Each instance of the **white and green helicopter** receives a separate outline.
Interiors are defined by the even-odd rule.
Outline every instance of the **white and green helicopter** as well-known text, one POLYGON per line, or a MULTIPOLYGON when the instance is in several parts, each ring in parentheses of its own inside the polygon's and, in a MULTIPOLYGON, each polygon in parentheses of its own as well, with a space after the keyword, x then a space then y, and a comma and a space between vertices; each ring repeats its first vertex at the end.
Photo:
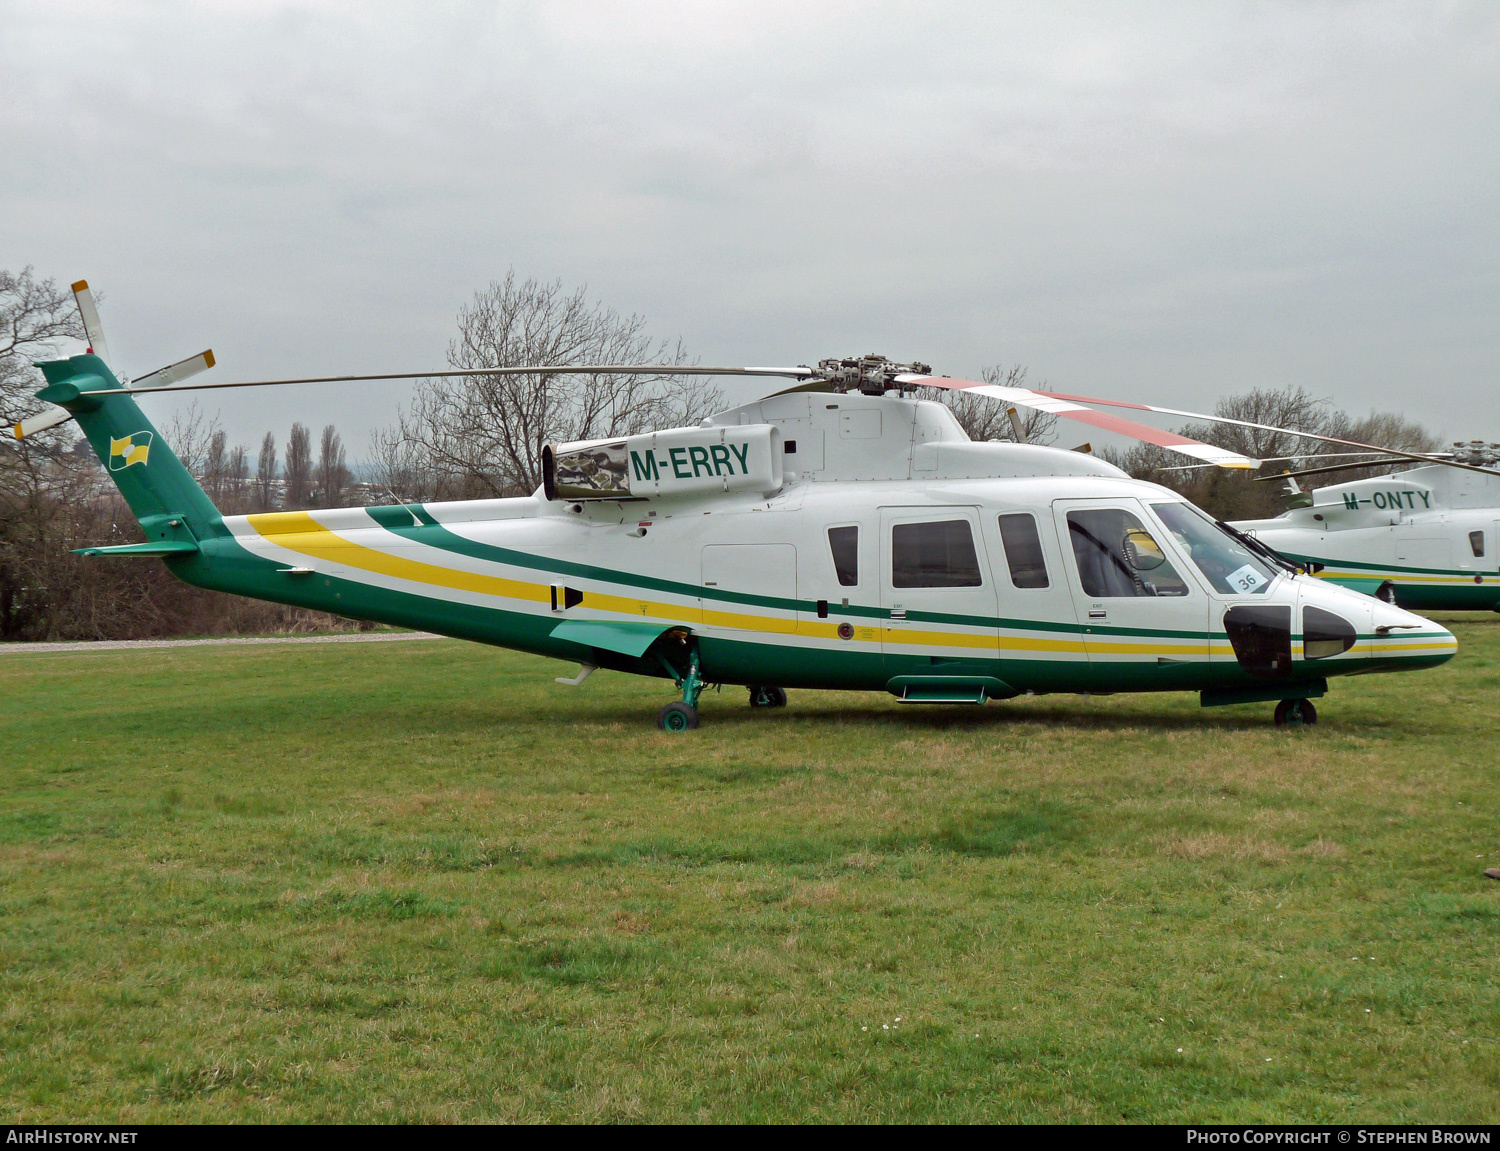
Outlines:
MULTIPOLYGON (((1235 527, 1252 535, 1324 580, 1376 596, 1388 603, 1421 610, 1500 610, 1500 474, 1477 474, 1440 463, 1293 494, 1293 506, 1277 518, 1234 522, 1235 527)), ((1485 445, 1458 445, 1452 456, 1485 463, 1494 462, 1485 445)), ((1285 473, 1289 478, 1326 470, 1285 473)))
MULTIPOLYGON (((136 395, 106 365, 94 305, 83 282, 75 286, 93 347, 90 352, 41 364, 49 410, 15 427, 18 436, 73 417, 143 527, 146 543, 81 549, 82 555, 162 558, 176 576, 193 585, 516 649, 579 664, 574 686, 598 668, 670 679, 682 693, 657 716, 664 731, 695 728, 699 695, 708 684, 746 685, 752 707, 783 706, 786 687, 884 691, 907 703, 977 704, 1024 694, 1198 690, 1203 705, 1274 701, 1277 724, 1312 724, 1329 677, 1435 667, 1456 652, 1451 632, 1400 608, 1311 577, 1162 487, 1135 479, 1091 455, 1031 444, 970 442, 944 405, 916 397, 919 389, 964 389, 1142 439, 1222 467, 1256 467, 1257 460, 1095 410, 1091 401, 932 375, 926 364, 896 364, 876 356, 788 368, 544 365, 447 374, 680 374, 788 377, 798 385, 681 429, 546 447, 543 486, 530 497, 222 516, 140 410, 136 395)), ((197 356, 167 370, 179 377, 154 391, 319 381, 179 382, 207 363, 197 356)), ((318 379, 414 378, 443 372, 318 379)))

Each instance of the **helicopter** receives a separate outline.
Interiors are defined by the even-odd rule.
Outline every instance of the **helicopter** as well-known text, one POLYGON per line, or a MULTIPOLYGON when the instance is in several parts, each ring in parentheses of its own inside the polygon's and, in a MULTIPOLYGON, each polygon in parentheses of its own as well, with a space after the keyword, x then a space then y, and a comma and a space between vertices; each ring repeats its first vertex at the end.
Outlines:
POLYGON ((788 688, 884 691, 906 704, 981 704, 1027 694, 1198 691, 1202 706, 1272 702, 1277 726, 1312 725, 1329 677, 1436 667, 1456 653, 1450 631, 1404 609, 1309 576, 1252 537, 1215 520, 1167 488, 1134 479, 1086 451, 969 440, 946 406, 918 392, 962 388, 1147 441, 1216 467, 1256 468, 1258 460, 1105 412, 1076 398, 932 375, 929 365, 869 355, 788 367, 556 365, 218 383, 182 383, 211 353, 182 362, 175 382, 149 378, 156 391, 455 375, 630 373, 767 377, 796 381, 791 387, 678 429, 545 446, 540 489, 514 498, 222 515, 139 408, 140 382, 130 387, 107 364, 93 300, 84 281, 74 285, 91 350, 38 364, 47 383, 36 397, 52 406, 14 429, 16 437, 74 418, 140 524, 146 542, 76 549, 80 555, 161 559, 178 578, 197 586, 510 648, 578 664, 578 673, 557 682, 578 687, 598 668, 665 679, 681 694, 658 712, 657 727, 672 733, 697 728, 699 696, 709 685, 743 685, 753 708, 784 707, 788 688))
MULTIPOLYGON (((1289 510, 1274 518, 1233 522, 1237 529, 1253 535, 1321 579, 1376 596, 1386 602, 1420 610, 1500 610, 1500 476, 1468 473, 1435 464, 1303 492, 1296 489, 1296 476, 1335 470, 1320 468, 1263 478, 1289 481, 1289 510)), ((1477 464, 1497 463, 1495 445, 1457 443, 1449 456, 1477 464)))

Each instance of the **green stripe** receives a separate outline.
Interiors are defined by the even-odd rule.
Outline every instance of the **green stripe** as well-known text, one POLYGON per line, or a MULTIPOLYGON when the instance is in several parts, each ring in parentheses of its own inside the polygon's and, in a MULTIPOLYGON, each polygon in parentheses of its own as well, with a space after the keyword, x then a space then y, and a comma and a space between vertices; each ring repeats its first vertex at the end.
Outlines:
MULTIPOLYGON (((465 539, 433 520, 424 507, 408 505, 424 524, 382 523, 390 532, 437 549, 502 564, 684 596, 786 611, 815 612, 817 601, 761 596, 706 587, 527 553, 465 539)), ((936 612, 912 611, 905 617, 906 621, 1026 631, 1083 634, 1083 625, 1077 624, 936 612)), ((1216 632, 1171 629, 1138 629, 1092 625, 1093 634, 1202 639, 1216 632)), ((890 609, 857 605, 837 606, 829 600, 829 614, 886 620, 890 618, 890 609)))
POLYGON ((1497 578, 1496 571, 1478 571, 1471 569, 1432 569, 1402 566, 1395 564, 1377 564, 1346 560, 1322 558, 1277 549, 1283 555, 1297 562, 1314 563, 1329 567, 1350 568, 1385 573, 1442 575, 1462 577, 1471 581, 1477 575, 1491 579, 1497 578))

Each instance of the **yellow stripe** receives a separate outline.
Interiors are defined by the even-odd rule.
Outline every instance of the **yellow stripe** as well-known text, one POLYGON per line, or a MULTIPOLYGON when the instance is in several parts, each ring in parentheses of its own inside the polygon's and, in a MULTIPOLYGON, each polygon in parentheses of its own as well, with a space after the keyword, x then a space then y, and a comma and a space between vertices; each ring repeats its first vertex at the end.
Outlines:
POLYGON ((322 527, 307 512, 286 512, 248 516, 247 521, 266 540, 275 545, 316 559, 417 583, 533 602, 550 601, 550 587, 458 570, 391 555, 353 543, 322 527))
MULTIPOLYGON (((248 524, 271 544, 313 558, 414 583, 536 603, 551 602, 550 585, 479 574, 397 556, 350 541, 319 524, 309 513, 298 511, 246 516, 248 524)), ((857 625, 856 639, 867 642, 1002 652, 1139 655, 1143 657, 1224 655, 1230 650, 1227 641, 1215 636, 1212 644, 1199 641, 1171 643, 1157 641, 1054 639, 987 633, 925 630, 857 625)), ((837 639, 837 625, 831 622, 798 620, 671 603, 589 590, 585 602, 591 608, 620 614, 753 632, 827 640, 837 639)), ((1415 650, 1429 645, 1409 645, 1405 648, 1386 646, 1380 650, 1415 650)))
MULTIPOLYGON (((1326 568, 1316 574, 1319 579, 1345 579, 1388 580, 1405 583, 1420 583, 1473 584, 1473 576, 1455 575, 1422 575, 1399 570, 1373 571, 1345 571, 1326 568)), ((1474 573, 1482 576, 1486 573, 1474 573)))

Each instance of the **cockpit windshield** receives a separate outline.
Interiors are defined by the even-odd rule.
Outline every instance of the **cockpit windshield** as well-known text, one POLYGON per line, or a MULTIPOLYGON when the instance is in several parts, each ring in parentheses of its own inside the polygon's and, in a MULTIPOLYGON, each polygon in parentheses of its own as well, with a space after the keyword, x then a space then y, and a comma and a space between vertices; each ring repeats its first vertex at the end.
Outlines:
POLYGON ((1228 594, 1264 594, 1278 573, 1272 567, 1219 527, 1206 515, 1190 504, 1173 502, 1151 504, 1152 509, 1216 590, 1228 594))

